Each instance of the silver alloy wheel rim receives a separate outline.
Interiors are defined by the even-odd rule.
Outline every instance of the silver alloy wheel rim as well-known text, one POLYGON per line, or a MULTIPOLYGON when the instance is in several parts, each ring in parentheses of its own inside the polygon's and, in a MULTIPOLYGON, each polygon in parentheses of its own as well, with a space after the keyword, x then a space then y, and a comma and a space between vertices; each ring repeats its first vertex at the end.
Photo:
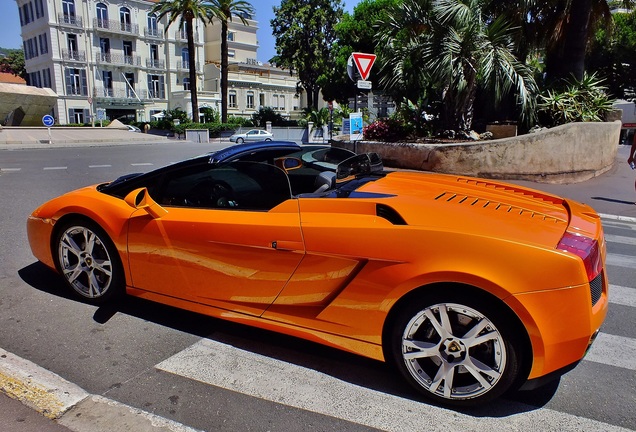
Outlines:
POLYGON ((438 397, 450 400, 459 400, 479 397, 484 395, 496 385, 506 368, 507 358, 503 336, 489 319, 476 310, 462 305, 450 303, 442 303, 430 306, 416 314, 407 324, 402 337, 402 354, 407 369, 414 379, 425 389, 438 397))
POLYGON ((81 295, 88 298, 97 298, 103 296, 109 289, 112 279, 112 262, 108 252, 101 239, 91 230, 82 226, 74 226, 67 229, 61 236, 58 247, 58 255, 63 275, 74 289, 81 295))

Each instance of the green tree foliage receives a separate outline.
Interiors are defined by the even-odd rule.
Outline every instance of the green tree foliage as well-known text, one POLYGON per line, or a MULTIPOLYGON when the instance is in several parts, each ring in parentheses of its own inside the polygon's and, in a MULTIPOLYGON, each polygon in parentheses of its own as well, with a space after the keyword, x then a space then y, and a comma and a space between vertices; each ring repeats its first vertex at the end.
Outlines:
MULTIPOLYGON (((335 65, 333 69, 325 71, 318 80, 323 93, 323 97, 327 100, 335 100, 341 104, 346 104, 349 98, 353 96, 357 90, 356 85, 347 75, 347 62, 352 52, 376 53, 376 43, 377 25, 381 19, 385 18, 387 9, 396 5, 402 0, 363 0, 354 7, 353 14, 345 12, 341 20, 335 27, 337 40, 334 46, 333 52, 335 65)), ((374 89, 378 89, 378 80, 381 64, 377 60, 373 67, 372 74, 374 85, 374 89)))
POLYGON ((16 76, 18 76, 26 80, 27 76, 25 65, 24 52, 20 49, 11 49, 7 51, 7 55, 0 60, 0 72, 11 73, 16 76))
POLYGON ((218 19, 221 23, 221 122, 226 124, 228 115, 227 113, 228 107, 228 42, 227 38, 228 32, 228 22, 232 22, 233 17, 237 16, 244 25, 249 25, 245 17, 253 14, 254 10, 251 4, 246 1, 240 0, 210 0, 210 6, 208 10, 208 14, 210 21, 214 18, 218 19))
POLYGON ((613 15, 613 27, 603 28, 598 31, 586 58, 587 69, 605 77, 609 93, 619 99, 632 99, 636 97, 636 11, 629 14, 619 13, 613 15))
POLYGON ((157 13, 160 19, 168 15, 168 23, 165 31, 167 32, 169 27, 178 20, 178 26, 185 26, 187 36, 189 71, 190 91, 193 116, 193 122, 199 122, 198 111, 197 82, 195 54, 196 52, 194 40, 194 20, 199 19, 205 22, 209 21, 210 7, 209 3, 203 0, 161 0, 152 8, 152 13, 157 13))
POLYGON ((264 127, 269 120, 273 125, 280 125, 286 122, 285 121, 281 114, 273 109, 272 107, 265 107, 261 106, 257 112, 252 115, 252 122, 255 126, 264 127))
POLYGON ((547 126, 555 126, 571 122, 604 121, 605 116, 612 110, 613 100, 608 96, 602 79, 597 78, 594 74, 589 76, 586 72, 581 80, 571 79, 566 86, 559 90, 549 90, 545 96, 540 96, 539 113, 541 123, 547 126))
POLYGON ((317 80, 325 71, 333 69, 334 65, 332 50, 336 38, 334 26, 341 19, 343 12, 341 0, 281 0, 280 7, 274 7, 275 18, 271 22, 273 34, 276 39, 276 55, 270 61, 280 67, 286 68, 298 75, 299 85, 307 94, 308 106, 317 108, 320 87, 317 80))
POLYGON ((515 95, 522 114, 528 120, 534 113, 534 96, 537 92, 535 81, 529 68, 515 57, 511 26, 503 16, 492 20, 484 13, 483 0, 403 0, 402 4, 389 10, 387 19, 381 23, 380 40, 384 65, 384 84, 395 95, 417 107, 420 115, 424 114, 432 99, 437 98, 442 100, 441 118, 444 129, 463 130, 471 129, 474 112, 474 104, 478 87, 488 89, 497 102, 512 91, 515 95))

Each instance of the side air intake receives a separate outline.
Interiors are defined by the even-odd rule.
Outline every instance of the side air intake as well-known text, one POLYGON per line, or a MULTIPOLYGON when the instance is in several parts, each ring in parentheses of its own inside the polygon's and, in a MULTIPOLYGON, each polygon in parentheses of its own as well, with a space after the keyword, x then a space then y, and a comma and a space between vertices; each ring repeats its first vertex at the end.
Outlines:
POLYGON ((389 221, 394 225, 407 225, 406 221, 402 217, 397 211, 390 207, 386 205, 382 204, 376 204, 376 215, 389 221))

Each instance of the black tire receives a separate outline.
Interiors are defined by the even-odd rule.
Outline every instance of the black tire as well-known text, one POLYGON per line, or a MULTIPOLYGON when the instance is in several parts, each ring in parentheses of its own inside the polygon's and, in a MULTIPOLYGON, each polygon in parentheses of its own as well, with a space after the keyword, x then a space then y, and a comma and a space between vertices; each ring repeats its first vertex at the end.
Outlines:
POLYGON ((236 142, 238 143, 236 144, 240 144, 244 143, 244 139, 239 137, 236 142))
POLYGON ((496 302, 483 300, 477 296, 446 293, 422 297, 409 302, 398 314, 388 333, 387 359, 394 364, 408 382, 427 398, 438 403, 461 408, 481 405, 499 397, 516 383, 520 371, 521 345, 514 332, 515 328, 498 308, 496 302), (478 341, 472 340, 479 335, 478 341))
POLYGON ((53 244, 53 254, 57 270, 62 276, 66 284, 75 295, 92 304, 102 304, 122 295, 125 291, 125 279, 123 269, 119 255, 108 235, 96 224, 87 220, 75 220, 64 223, 57 229, 53 244))

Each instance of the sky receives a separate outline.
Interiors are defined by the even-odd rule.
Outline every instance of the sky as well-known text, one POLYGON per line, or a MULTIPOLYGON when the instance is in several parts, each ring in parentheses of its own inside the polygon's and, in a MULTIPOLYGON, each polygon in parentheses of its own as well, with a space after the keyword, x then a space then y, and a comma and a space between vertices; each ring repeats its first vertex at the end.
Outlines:
MULTIPOLYGON (((257 32, 257 37, 259 41, 259 46, 257 57, 259 61, 266 62, 275 55, 275 41, 271 31, 270 20, 274 18, 273 7, 280 5, 280 0, 249 0, 255 9, 255 18, 259 23, 259 28, 257 32)), ((16 0, 0 0, 0 47, 7 48, 20 48, 22 44, 20 25, 16 0)), ((352 14, 354 6, 361 0, 344 0, 344 10, 352 14)))

